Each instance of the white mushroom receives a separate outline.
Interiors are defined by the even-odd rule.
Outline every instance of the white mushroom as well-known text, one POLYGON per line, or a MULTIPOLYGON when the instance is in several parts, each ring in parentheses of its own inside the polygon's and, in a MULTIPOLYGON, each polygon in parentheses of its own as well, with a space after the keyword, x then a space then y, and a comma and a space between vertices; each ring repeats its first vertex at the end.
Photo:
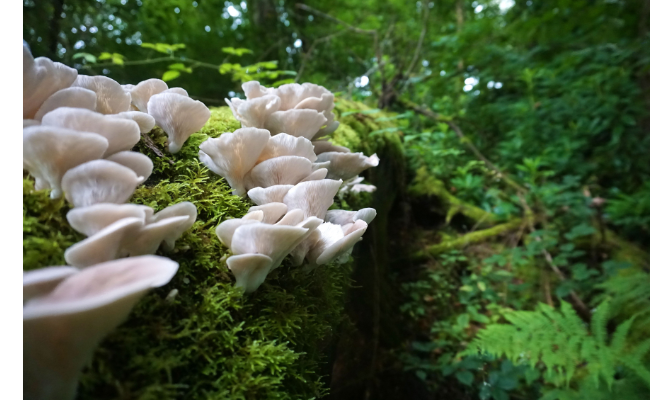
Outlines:
POLYGON ((311 174, 311 162, 307 159, 303 157, 293 156, 282 156, 280 157, 272 158, 262 162, 255 166, 244 179, 246 185, 249 190, 255 187, 268 187, 276 185, 291 185, 299 182, 311 174))
POLYGON ((127 119, 135 121, 138 125, 141 133, 148 133, 154 128, 155 124, 155 119, 150 115, 146 113, 137 111, 124 111, 114 115, 110 115, 110 117, 127 119))
POLYGON ((189 96, 188 92, 184 89, 180 87, 174 87, 163 91, 163 92, 160 93, 173 93, 189 97, 189 96))
POLYGON ((109 262, 93 266, 68 277, 47 295, 28 301, 23 308, 23 394, 26 399, 53 400, 72 400, 75 396, 77 384, 82 368, 90 361, 94 349, 106 335, 124 321, 135 304, 152 288, 166 285, 176 273, 179 264, 166 258, 153 256, 145 256, 109 262))
POLYGON ((252 169, 270 137, 270 133, 266 130, 254 128, 241 128, 232 133, 227 132, 223 134, 218 138, 209 138, 200 145, 199 158, 211 171, 225 178, 233 189, 234 195, 244 196, 246 192, 244 181, 244 176, 252 169))
POLYGON ((379 164, 379 159, 375 153, 371 157, 367 157, 361 153, 324 152, 318 155, 317 162, 323 162, 330 161, 331 163, 328 169, 328 173, 327 177, 330 179, 338 179, 347 180, 354 177, 363 171, 371 167, 375 167, 379 164))
POLYGON ((351 223, 353 223, 358 220, 363 220, 368 224, 373 221, 377 214, 375 209, 371 208, 365 208, 357 211, 335 210, 331 210, 327 211, 324 221, 339 225, 345 225, 351 223))
POLYGON ((258 187, 249 190, 247 193, 252 202, 258 205, 261 205, 273 202, 283 202, 284 197, 290 189, 294 187, 294 185, 275 185, 266 188, 258 187))
POLYGON ((72 87, 60 90, 52 95, 44 102, 33 118, 40 121, 44 115, 55 109, 62 107, 79 108, 87 109, 93 111, 95 110, 97 102, 97 96, 93 91, 79 87, 72 87))
POLYGON ((351 151, 347 147, 339 146, 334 145, 332 142, 325 140, 317 140, 312 142, 314 147, 314 151, 317 155, 322 153, 329 152, 339 152, 348 153, 351 151))
POLYGON ((244 220, 254 220, 260 222, 264 219, 264 212, 262 211, 253 211, 248 213, 241 218, 244 220))
POLYGON ((297 137, 289 135, 285 133, 280 133, 270 138, 256 162, 259 163, 272 158, 283 156, 296 156, 303 157, 312 162, 316 160, 317 156, 314 152, 314 147, 310 141, 303 137, 297 137))
POLYGON ((92 236, 101 230, 118 221, 127 218, 137 218, 143 221, 151 220, 155 211, 151 208, 143 205, 127 204, 98 203, 90 206, 71 209, 67 214, 66 217, 71 227, 77 231, 87 236, 92 236))
POLYGON ((354 193, 367 192, 373 192, 377 189, 374 185, 362 184, 360 183, 365 179, 362 177, 356 176, 345 181, 344 181, 339 191, 339 196, 343 195, 348 192, 354 193))
POLYGON ((141 227, 133 237, 125 241, 121 244, 123 249, 131 256, 136 256, 155 253, 163 241, 169 249, 173 249, 174 243, 188 227, 188 223, 191 216, 185 215, 164 218, 156 222, 151 223, 141 227))
POLYGON ((236 279, 236 283, 235 287, 242 287, 245 293, 250 293, 256 290, 264 281, 271 269, 273 261, 270 257, 262 254, 244 254, 231 256, 225 261, 232 272, 236 279))
POLYGON ((46 114, 42 120, 42 125, 54 126, 86 132, 91 132, 99 134, 105 137, 109 143, 109 147, 106 151, 105 157, 121 151, 130 150, 140 139, 140 129, 137 123, 129 119, 109 117, 93 111, 79 108, 60 107, 46 114))
POLYGON ((77 77, 78 73, 76 69, 71 68, 57 62, 52 62, 49 58, 41 57, 34 59, 31 53, 25 44, 23 44, 23 119, 32 119, 40 107, 51 95, 60 90, 71 86, 77 77))
POLYGON ((86 239, 73 245, 67 249, 64 254, 64 258, 68 264, 81 268, 127 256, 128 254, 124 247, 124 242, 130 242, 133 238, 137 236, 137 232, 144 226, 144 222, 141 218, 133 217, 127 217, 119 220, 107 226, 86 239))
POLYGON ((200 130, 209 119, 211 115, 209 110, 202 102, 194 100, 186 96, 168 92, 151 96, 147 105, 148 113, 154 117, 157 125, 161 127, 168 135, 169 139, 169 152, 174 153, 179 151, 184 143, 191 134, 200 130))
POLYGON ((33 298, 45 295, 53 290, 62 280, 79 271, 77 268, 66 266, 54 266, 52 267, 47 267, 35 270, 27 271, 23 272, 23 303, 33 298))
POLYGON ((268 117, 274 112, 278 111, 280 107, 280 99, 276 96, 264 96, 262 97, 245 101, 237 98, 225 99, 226 103, 230 106, 232 112, 236 119, 241 122, 242 127, 251 127, 264 128, 268 117))
POLYGON ((88 161, 102 157, 109 145, 105 138, 97 134, 70 130, 56 127, 39 125, 23 129, 23 168, 29 172, 36 180, 35 190, 51 188, 50 198, 57 198, 61 196, 61 180, 65 173, 69 170, 88 161))
POLYGON ((163 80, 152 78, 140 82, 130 90, 131 100, 134 106, 142 112, 148 113, 148 103, 151 97, 164 91, 168 90, 168 86, 163 80))
POLYGON ((319 238, 318 239, 307 255, 307 259, 313 264, 320 265, 334 261, 338 263, 343 263, 347 261, 355 243, 360 241, 368 226, 363 220, 357 220, 355 223, 345 229, 339 225, 328 223, 324 223, 318 227, 319 238))
POLYGON ((338 181, 327 179, 313 181, 303 182, 296 185, 288 191, 282 202, 288 205, 288 210, 299 209, 303 210, 307 216, 314 216, 320 219, 324 219, 327 209, 333 204, 333 200, 341 184, 340 180, 338 181))
POLYGON ((277 111, 269 115, 265 122, 264 127, 269 130, 272 134, 277 134, 283 132, 293 136, 302 136, 310 141, 327 121, 326 117, 321 113, 314 110, 302 110, 292 109, 284 111, 277 111))
POLYGON ((243 225, 255 223, 261 223, 257 220, 247 219, 230 219, 223 222, 216 227, 216 234, 219 239, 226 247, 230 248, 232 245, 232 238, 236 229, 243 225))
POLYGON ((325 179, 329 171, 325 168, 321 168, 312 172, 312 173, 300 181, 303 182, 309 181, 320 180, 325 179))
POLYGON ((145 180, 150 176, 153 170, 153 163, 151 159, 142 153, 130 151, 123 151, 114 154, 106 158, 106 160, 118 163, 134 171, 137 175, 145 180))
POLYGON ((278 222, 279 219, 287 213, 287 207, 285 204, 278 202, 273 202, 258 206, 254 206, 249 209, 249 213, 259 211, 263 212, 263 218, 260 222, 272 224, 278 222))
POLYGON ((76 207, 84 207, 99 203, 124 203, 129 200, 138 185, 144 181, 144 177, 138 177, 134 171, 115 162, 104 160, 93 160, 80 165, 67 171, 61 181, 61 186, 65 192, 67 200, 76 207))
POLYGON ((104 76, 96 76, 78 75, 72 86, 85 88, 95 92, 97 97, 96 111, 105 114, 115 114, 130 110, 131 98, 129 92, 125 91, 119 83, 112 79, 104 76))
POLYGON ((281 263, 283 259, 305 236, 309 231, 308 229, 295 226, 279 225, 273 225, 260 223, 242 225, 235 230, 232 238, 231 249, 234 255, 251 254, 263 254, 271 258, 273 261, 272 269, 281 263))

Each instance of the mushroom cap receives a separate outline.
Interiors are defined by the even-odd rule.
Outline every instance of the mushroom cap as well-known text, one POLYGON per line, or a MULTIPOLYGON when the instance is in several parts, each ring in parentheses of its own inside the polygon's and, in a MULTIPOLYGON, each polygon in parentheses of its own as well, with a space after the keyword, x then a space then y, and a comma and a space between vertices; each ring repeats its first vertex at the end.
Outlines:
POLYGON ((33 118, 37 120, 42 120, 43 116, 51 111, 61 107, 80 108, 87 109, 93 111, 95 110, 97 102, 97 97, 94 91, 79 87, 71 87, 69 88, 61 89, 48 98, 41 106, 33 118))
POLYGON ((78 379, 84 365, 90 360, 93 350, 106 335, 124 321, 135 304, 150 288, 162 286, 169 282, 178 269, 178 263, 162 257, 146 256, 118 260, 92 266, 68 277, 48 294, 28 301, 23 308, 23 361, 24 397, 30 399, 73 400, 78 379))
POLYGON ((303 137, 297 137, 289 135, 285 133, 281 133, 271 137, 267 142, 266 145, 257 160, 258 164, 266 160, 282 156, 296 156, 303 157, 312 162, 316 160, 317 156, 314 152, 314 148, 311 142, 307 139, 303 137))
POLYGON ((148 133, 154 128, 155 124, 155 119, 150 115, 146 113, 137 111, 127 111, 116 114, 110 115, 110 117, 118 118, 122 118, 131 120, 137 123, 139 127, 141 133, 148 133))
POLYGON ((328 179, 340 179, 347 180, 354 177, 363 171, 371 167, 375 167, 379 164, 379 159, 375 153, 371 157, 367 157, 361 153, 324 152, 318 155, 317 161, 320 162, 330 161, 331 163, 328 169, 328 179))
POLYGON ((144 181, 144 177, 138 177, 134 171, 117 163, 106 160, 93 160, 80 165, 67 171, 61 181, 61 186, 66 194, 66 199, 76 207, 84 207, 99 203, 112 203, 121 204, 129 200, 138 185, 144 181))
POLYGON ((233 189, 235 195, 244 196, 246 192, 244 181, 245 175, 252 169, 270 137, 268 130, 253 128, 241 128, 232 133, 226 132, 218 138, 209 138, 200 145, 199 158, 211 171, 225 178, 233 189))
POLYGON ((258 220, 246 219, 230 219, 223 222, 216 227, 216 234, 219 239, 226 247, 231 248, 232 244, 232 239, 235 232, 237 228, 244 225, 256 223, 260 223, 258 220))
POLYGON ((253 220, 261 222, 264 218, 264 212, 262 211, 253 211, 248 213, 241 218, 244 220, 253 220))
POLYGON ((375 218, 377 214, 375 209, 371 208, 366 208, 356 211, 338 210, 328 210, 325 217, 325 221, 342 226, 348 224, 353 223, 359 219, 365 221, 368 225, 375 218))
POLYGON ((247 193, 250 199, 257 205, 261 205, 273 202, 283 202, 284 197, 288 192, 295 185, 276 185, 265 188, 257 187, 250 189, 247 193))
POLYGON ((158 221, 146 225, 140 228, 135 236, 129 240, 122 243, 122 247, 130 256, 137 256, 155 253, 162 243, 166 241, 173 250, 174 243, 182 234, 187 228, 187 224, 190 218, 187 214, 179 216, 164 218, 158 221))
MULTIPOLYGON (((249 213, 259 211, 263 212, 263 218, 260 222, 272 224, 278 222, 279 219, 287 213, 287 207, 285 204, 278 202, 273 202, 258 206, 254 206, 249 209, 249 213)), ((298 221, 298 222, 302 221, 302 218, 298 221)), ((293 224, 287 224, 290 225, 295 225, 293 224)))
POLYGON ((350 191, 353 193, 367 192, 370 193, 374 192, 377 188, 377 187, 373 185, 363 184, 356 184, 351 187, 350 191))
POLYGON ((153 162, 149 157, 139 152, 127 151, 123 151, 114 154, 106 158, 106 160, 114 162, 133 170, 137 176, 142 177, 144 182, 150 176, 153 170, 153 162))
POLYGON ((297 241, 301 240, 309 229, 283 225, 274 225, 259 223, 241 225, 235 229, 231 244, 231 249, 234 255, 249 254, 263 254, 268 256, 275 262, 281 262, 284 255, 288 254, 295 246, 297 241))
POLYGON ((140 128, 136 122, 128 119, 109 117, 93 111, 79 108, 62 107, 54 110, 46 114, 42 119, 42 125, 53 126, 76 130, 86 132, 91 132, 99 134, 105 137, 109 143, 109 147, 106 151, 105 157, 121 151, 130 150, 140 139, 140 128))
POLYGON ((85 88, 95 92, 97 97, 96 111, 103 114, 116 114, 130 109, 131 99, 130 93, 124 90, 118 82, 105 76, 96 76, 78 75, 72 86, 85 88))
POLYGON ((50 198, 58 198, 61 194, 61 184, 62 178, 67 171, 88 161, 102 157, 109 145, 105 138, 95 133, 81 132, 50 126, 37 125, 23 129, 23 166, 37 181, 37 190, 48 188, 52 189, 50 198))
POLYGON ((30 119, 34 117, 37 111, 41 106, 51 95, 60 90, 71 86, 77 77, 78 73, 76 69, 71 68, 57 62, 52 62, 49 58, 41 57, 34 59, 28 48, 23 43, 23 119, 30 119))
POLYGON ((276 96, 264 96, 250 100, 245 101, 237 98, 225 99, 226 103, 230 106, 232 112, 235 118, 241 122, 242 127, 256 127, 261 128, 265 127, 269 115, 279 110, 280 106, 280 99, 276 96))
POLYGON ((80 268, 87 267, 95 264, 112 260, 128 255, 126 251, 123 247, 124 243, 129 241, 136 236, 138 232, 144 225, 144 221, 136 217, 128 217, 117 221, 107 226, 86 239, 82 241, 78 242, 66 249, 64 256, 67 263, 80 268))
POLYGON ((184 143, 191 134, 200 130, 209 119, 211 115, 209 110, 202 102, 194 100, 186 96, 174 93, 169 92, 152 95, 147 104, 148 113, 154 117, 157 125, 161 127, 168 135, 169 139, 169 152, 174 153, 179 151, 184 143))
POLYGON ((245 254, 230 256, 226 261, 229 268, 234 274, 236 279, 236 283, 235 287, 242 287, 245 293, 250 293, 256 290, 263 283, 271 268, 273 262, 271 258, 262 254, 245 254))
POLYGON ((154 212, 152 208, 143 205, 131 204, 99 203, 85 207, 73 208, 67 213, 66 217, 71 227, 77 231, 87 236, 91 236, 95 234, 110 225, 125 218, 136 218, 145 221, 153 216, 154 212))
POLYGON ((188 92, 184 89, 180 87, 174 87, 163 91, 163 92, 160 93, 173 93, 189 97, 189 96, 188 92))
POLYGON ((342 263, 346 262, 353 247, 361 239, 367 228, 367 225, 364 221, 360 220, 353 224, 355 229, 347 232, 344 231, 345 236, 339 238, 333 244, 332 241, 338 234, 331 235, 327 238, 324 238, 329 234, 324 234, 324 229, 321 229, 325 224, 318 228, 321 234, 321 240, 319 240, 317 246, 306 256, 310 261, 320 265, 325 264, 333 260, 342 263), (325 246, 321 246, 321 243, 325 243, 325 246))
POLYGON ((268 129, 273 135, 281 133, 286 133, 292 136, 301 136, 311 140, 314 136, 327 121, 326 117, 321 113, 314 110, 306 109, 292 109, 284 111, 277 111, 270 114, 266 120, 264 127, 268 129))
POLYGON ((289 190, 283 199, 283 203, 287 204, 289 210, 300 209, 304 211, 307 216, 314 216, 320 219, 324 219, 327 209, 333 204, 333 200, 342 182, 329 179, 303 182, 299 183, 289 190))
POLYGON ((311 174, 311 163, 307 158, 296 156, 281 156, 264 161, 256 165, 245 178, 247 188, 251 189, 255 187, 268 187, 276 185, 289 185, 296 184, 311 174))
POLYGON ((163 80, 152 78, 140 82, 131 89, 131 100, 134 106, 142 112, 148 113, 148 103, 151 97, 164 91, 168 90, 168 86, 163 80))
POLYGON ((62 280, 79 271, 77 268, 66 266, 52 266, 30 271, 23 272, 23 303, 33 298, 45 295, 52 291, 62 280))
POLYGON ((337 152, 350 153, 350 149, 346 147, 333 145, 333 143, 327 140, 317 140, 312 142, 314 148, 314 152, 318 155, 322 153, 329 152, 337 152))
MULTIPOLYGON (((304 220, 305 216, 304 212, 299 209, 293 209, 295 210, 288 211, 280 220, 276 222, 276 225, 286 225, 295 226, 304 220)), ((271 204, 283 204, 281 203, 268 203, 271 204)))
POLYGON ((302 182, 320 180, 325 179, 327 175, 328 171, 326 168, 322 168, 314 171, 309 175, 302 180, 300 181, 302 182))
MULTIPOLYGON (((319 237, 317 234, 316 230, 323 222, 323 220, 312 216, 297 224, 296 226, 308 229, 308 232, 303 239, 291 252, 291 257, 293 265, 297 266, 302 264, 306 255, 313 246, 319 237)), ((295 211, 303 211, 301 210, 293 210, 286 214, 288 215, 295 211)))
POLYGON ((189 229, 193 225, 196 220, 197 216, 197 209, 195 205, 191 202, 185 201, 169 206, 153 215, 151 222, 157 222, 162 220, 168 218, 179 216, 189 216, 188 224, 185 229, 189 229))

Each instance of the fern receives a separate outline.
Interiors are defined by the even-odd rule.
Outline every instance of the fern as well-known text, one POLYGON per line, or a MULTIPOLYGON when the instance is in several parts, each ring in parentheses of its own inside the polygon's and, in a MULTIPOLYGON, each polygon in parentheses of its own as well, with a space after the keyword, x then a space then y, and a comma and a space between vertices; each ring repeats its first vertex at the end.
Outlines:
POLYGON ((579 318, 569 303, 562 302, 559 311, 541 302, 535 311, 516 311, 506 315, 509 324, 493 324, 478 332, 477 336, 461 355, 473 355, 483 352, 505 357, 516 363, 524 363, 540 369, 544 380, 559 388, 568 388, 572 382, 579 382, 581 387, 597 389, 602 379, 611 391, 615 381, 615 376, 624 366, 650 387, 650 372, 644 364, 643 358, 650 349, 650 338, 634 346, 628 339, 628 334, 634 321, 634 317, 627 320, 618 326, 608 342, 609 337, 606 327, 609 317, 609 302, 602 302, 594 314, 591 323, 591 329, 579 318))
POLYGON ((605 291, 597 300, 601 301, 609 298, 613 313, 617 315, 636 316, 635 323, 635 330, 639 332, 646 332, 650 331, 650 274, 642 271, 635 271, 629 274, 620 274, 607 280, 597 287, 605 291))

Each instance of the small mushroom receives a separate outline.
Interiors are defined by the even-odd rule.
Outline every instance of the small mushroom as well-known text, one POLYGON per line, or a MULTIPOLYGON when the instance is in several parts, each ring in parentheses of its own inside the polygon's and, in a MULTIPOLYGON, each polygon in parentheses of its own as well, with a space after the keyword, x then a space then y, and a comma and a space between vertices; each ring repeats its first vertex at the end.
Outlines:
POLYGON ((136 122, 128 119, 110 117, 90 110, 78 108, 60 107, 46 114, 42 120, 42 125, 53 126, 65 128, 85 132, 91 132, 99 134, 105 137, 109 143, 109 147, 106 151, 105 157, 121 151, 130 150, 140 139, 140 128, 136 122))
POLYGON ((270 137, 270 133, 266 130, 254 128, 241 128, 232 133, 227 132, 223 134, 218 138, 209 138, 199 146, 199 158, 211 171, 225 178, 233 189, 233 194, 241 196, 245 195, 246 191, 244 180, 245 175, 252 169, 263 150, 270 137))
POLYGON ((27 271, 23 272, 23 303, 33 298, 45 295, 50 292, 64 279, 75 273, 80 272, 77 268, 66 266, 55 266, 51 267, 47 267, 35 270, 27 271))
POLYGON ((303 210, 307 216, 314 216, 320 219, 324 219, 327 209, 333 204, 333 200, 342 182, 329 179, 310 181, 299 183, 289 190, 283 199, 283 203, 287 204, 288 210, 299 209, 303 210))
POLYGON ((71 209, 67 214, 66 217, 71 227, 75 230, 87 236, 92 236, 103 229, 116 222, 126 218, 138 218, 139 220, 146 221, 152 218, 155 211, 151 208, 143 205, 127 204, 98 203, 90 206, 71 209))
POLYGON ((296 156, 303 157, 312 162, 316 160, 317 156, 314 152, 314 148, 311 142, 307 139, 303 137, 297 137, 289 135, 285 133, 280 133, 270 138, 257 160, 257 164, 269 159, 284 156, 296 156))
POLYGON ((23 119, 33 119, 37 111, 48 98, 56 92, 62 89, 70 87, 76 79, 78 74, 77 70, 66 66, 58 62, 54 62, 47 58, 41 57, 34 59, 27 46, 23 43, 23 119))
POLYGON ((131 256, 137 256, 155 253, 163 242, 167 244, 168 248, 173 248, 175 242, 187 228, 191 216, 185 215, 168 217, 141 227, 133 237, 128 240, 123 241, 122 248, 131 256))
POLYGON ((234 232, 231 244, 231 249, 234 255, 251 254, 264 254, 273 260, 272 270, 275 265, 279 265, 284 257, 302 240, 309 231, 308 229, 295 226, 279 225, 273 225, 261 223, 241 225, 234 232))
POLYGON ((216 234, 219 239, 226 247, 230 248, 232 245, 232 238, 236 229, 243 225, 255 223, 261 223, 257 220, 247 219, 231 219, 223 222, 216 227, 216 234))
POLYGON ((23 129, 23 168, 29 172, 36 180, 36 190, 49 188, 53 189, 50 195, 53 199, 61 196, 61 184, 62 178, 67 171, 88 161, 102 157, 109 145, 105 138, 97 134, 85 132, 79 132, 62 128, 38 125, 23 129))
MULTIPOLYGON (((295 210, 288 211, 280 220, 276 222, 276 225, 286 225, 295 226, 302 222, 305 218, 305 215, 303 211, 299 209, 293 209, 295 210)), ((283 204, 281 203, 267 203, 270 204, 283 204)))
POLYGON ((368 226, 363 220, 359 220, 346 229, 344 229, 339 225, 328 223, 321 224, 318 228, 319 237, 316 243, 307 254, 307 258, 312 264, 321 265, 334 261, 338 263, 343 263, 347 261, 355 243, 360 241, 368 226))
POLYGON ((326 168, 322 168, 312 172, 312 173, 300 181, 303 182, 310 181, 326 179, 325 178, 327 175, 328 171, 326 168))
POLYGON ((127 217, 119 220, 107 226, 84 240, 74 244, 65 251, 64 258, 68 264, 81 268, 127 256, 128 254, 124 247, 124 243, 129 241, 136 236, 138 231, 144 226, 144 222, 141 218, 133 217, 127 217))
POLYGON ((244 220, 254 220, 260 222, 264 219, 264 212, 262 211, 253 211, 248 213, 241 218, 244 220))
POLYGON ((93 111, 96 109, 97 97, 93 91, 79 87, 71 87, 57 91, 44 102, 33 118, 37 120, 42 120, 43 116, 51 111, 61 107, 80 108, 87 109, 93 111))
POLYGON ((318 155, 317 162, 323 162, 330 161, 331 163, 328 169, 328 179, 338 179, 347 180, 354 177, 363 171, 371 167, 375 167, 379 164, 379 159, 375 153, 371 157, 367 157, 361 153, 324 152, 318 155))
POLYGON ((163 92, 160 93, 173 93, 189 97, 189 96, 188 92, 184 89, 180 87, 174 87, 163 91, 163 92))
POLYGON ((209 110, 202 102, 194 100, 186 96, 170 92, 152 95, 147 104, 148 113, 154 117, 157 125, 161 127, 168 135, 169 139, 169 151, 176 154, 191 134, 200 130, 210 118, 211 115, 209 110))
POLYGON ((85 88, 95 92, 97 97, 96 111, 103 114, 115 114, 129 110, 131 103, 131 95, 126 91, 122 87, 119 83, 112 79, 105 76, 96 76, 78 75, 72 86, 85 88))
POLYGON ((293 109, 285 111, 277 111, 269 115, 263 126, 273 134, 286 133, 293 136, 302 136, 310 141, 327 121, 326 117, 321 113, 314 110, 302 110, 293 109))
POLYGON ((295 185, 276 185, 265 188, 257 187, 249 190, 247 193, 250 199, 257 205, 261 205, 273 202, 283 202, 284 197, 288 192, 295 185))
POLYGON ((151 159, 142 153, 130 151, 124 151, 113 154, 105 159, 114 162, 133 170, 138 176, 144 178, 144 182, 150 176, 153 170, 153 163, 151 159))
POLYGON ((375 209, 371 208, 366 208, 356 211, 336 210, 331 210, 327 211, 324 221, 339 225, 345 225, 351 223, 353 223, 358 220, 362 220, 369 224, 373 221, 377 214, 375 209))
POLYGON ((140 82, 131 89, 131 101, 136 108, 142 112, 148 113, 148 103, 151 97, 164 91, 168 90, 168 86, 163 80, 152 78, 140 82))
POLYGON ((251 189, 255 187, 268 187, 276 185, 289 185, 296 184, 311 174, 311 162, 307 159, 303 157, 293 156, 281 156, 264 161, 253 167, 244 180, 247 188, 251 189))
POLYGON ((141 133, 148 133, 154 128, 155 124, 155 119, 150 115, 146 113, 137 111, 126 111, 109 116, 116 118, 122 118, 134 121, 138 124, 141 133))
POLYGON ((280 99, 276 96, 264 96, 262 97, 245 101, 237 98, 225 99, 226 103, 230 106, 232 112, 236 119, 241 122, 242 127, 251 127, 264 128, 268 117, 274 112, 278 111, 280 107, 280 99))
POLYGON ((93 351, 103 338, 125 320, 133 307, 150 289, 167 284, 178 270, 178 263, 163 257, 144 256, 108 262, 90 267, 68 277, 48 294, 28 301, 23 308, 23 394, 26 399, 53 400, 72 400, 75 396, 77 384, 83 367, 90 361, 93 351))
POLYGON ((350 153, 350 149, 346 147, 334 145, 332 142, 325 140, 317 140, 312 142, 314 148, 314 152, 318 155, 322 153, 329 152, 337 152, 350 153))
POLYGON ((138 177, 134 171, 115 162, 104 160, 93 160, 80 165, 67 171, 61 181, 61 186, 65 192, 67 200, 76 207, 84 207, 99 203, 124 203, 129 200, 138 185, 144 181, 144 177, 138 177))
POLYGON ((241 255, 234 255, 229 257, 226 262, 236 279, 235 287, 239 287, 243 288, 245 293, 250 293, 258 289, 263 282, 270 271, 273 261, 270 257, 262 254, 245 254, 241 255))
MULTIPOLYGON (((278 202, 273 202, 258 206, 254 206, 249 209, 249 213, 259 211, 263 212, 263 218, 260 222, 272 224, 278 222, 279 219, 287 213, 287 207, 285 204, 278 202)), ((293 223, 288 225, 294 225, 293 223)))

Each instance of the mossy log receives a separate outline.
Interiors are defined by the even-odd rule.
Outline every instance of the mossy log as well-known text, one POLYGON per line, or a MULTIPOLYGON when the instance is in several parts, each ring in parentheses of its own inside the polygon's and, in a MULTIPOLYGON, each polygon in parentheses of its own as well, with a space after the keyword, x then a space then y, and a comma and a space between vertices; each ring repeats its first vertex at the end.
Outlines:
MULTIPOLYGON (((234 278, 222 260, 228 250, 217 239, 214 228, 226 218, 241 217, 251 205, 250 201, 232 195, 229 185, 198 161, 198 146, 209 137, 217 137, 222 133, 240 127, 227 107, 211 108, 211 118, 203 129, 189 138, 179 153, 172 155, 167 152, 167 137, 158 127, 150 133, 147 142, 142 141, 133 149, 149 156, 154 161, 154 172, 145 184, 137 189, 131 202, 151 206, 157 211, 181 201, 192 201, 199 211, 195 225, 179 239, 172 253, 158 253, 180 263, 178 273, 167 286, 153 291, 137 304, 127 321, 107 337, 101 344, 81 379, 77 399, 303 399, 323 397, 328 391, 326 377, 330 372, 322 353, 344 315, 344 299, 351 284, 352 264, 322 266, 307 274, 300 269, 286 265, 274 271, 255 293, 245 296, 234 285, 234 278), (176 297, 166 299, 172 289, 178 290, 176 297)), ((23 253, 25 270, 64 264, 63 251, 84 237, 69 227, 65 216, 69 208, 64 200, 49 200, 48 191, 34 191, 32 178, 25 178, 23 194, 23 253)), ((392 198, 395 194, 376 179, 391 178, 396 172, 390 162, 403 158, 396 134, 373 136, 370 144, 368 134, 379 126, 371 121, 361 120, 350 126, 343 121, 333 140, 367 154, 377 151, 382 159, 378 173, 368 174, 370 181, 378 186, 377 195, 392 198), (389 147, 393 153, 383 153, 389 147)), ((380 247, 388 222, 386 202, 382 199, 377 204, 379 215, 364 241, 380 247)), ((363 193, 353 198, 338 200, 342 204, 370 204, 371 194, 363 193)), ((356 103, 343 101, 347 107, 365 107, 356 103)))

